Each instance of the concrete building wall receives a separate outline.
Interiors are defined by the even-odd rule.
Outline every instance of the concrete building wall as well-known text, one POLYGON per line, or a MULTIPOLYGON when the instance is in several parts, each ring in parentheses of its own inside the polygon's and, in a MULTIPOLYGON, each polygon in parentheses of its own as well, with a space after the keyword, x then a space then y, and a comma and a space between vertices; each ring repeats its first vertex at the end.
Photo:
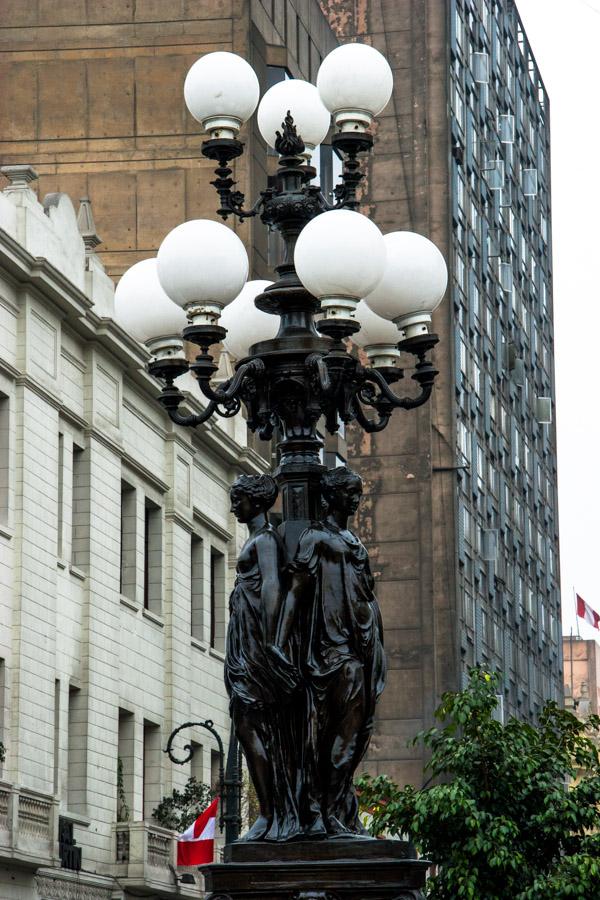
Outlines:
POLYGON ((562 696, 555 425, 539 412, 537 398, 554 405, 549 117, 549 100, 514 3, 422 0, 320 0, 340 40, 365 40, 386 54, 394 72, 394 93, 376 125, 375 148, 362 198, 362 207, 385 231, 409 229, 430 237, 443 251, 451 273, 447 294, 432 322, 441 339, 432 356, 440 373, 430 403, 408 417, 396 417, 383 434, 370 438, 352 428, 348 453, 368 482, 369 500, 361 515, 378 573, 391 669, 390 687, 380 706, 368 765, 419 785, 424 761, 417 747, 404 750, 402 739, 433 723, 432 714, 443 691, 462 687, 473 664, 500 671, 505 712, 535 720, 545 700, 562 696), (513 135, 501 130, 512 121, 513 135))
MULTIPOLYGON (((367 497, 360 514, 360 532, 367 540, 377 578, 390 668, 387 687, 377 711, 376 731, 367 756, 368 769, 389 774, 401 783, 422 784, 423 758, 420 748, 406 745, 418 731, 432 724, 433 711, 442 692, 454 687, 458 680, 458 647, 456 627, 455 475, 453 389, 451 357, 453 340, 450 304, 446 299, 434 316, 433 329, 441 338, 433 356, 439 373, 431 401, 416 411, 395 413, 385 432, 367 436, 357 427, 348 428, 348 457, 366 481, 367 497)), ((450 258, 448 140, 446 109, 447 31, 445 4, 429 0, 410 0, 406 2, 321 0, 321 4, 340 40, 356 38, 372 44, 386 56, 394 72, 394 95, 375 124, 375 146, 361 200, 361 209, 372 217, 383 231, 412 230, 428 236, 450 258)), ((400 389, 409 394, 412 390, 408 368, 400 389)))
POLYGON ((580 716, 596 715, 600 714, 600 655, 598 642, 594 640, 585 640, 578 637, 563 638, 565 704, 580 716))
MULTIPOLYGON (((75 0, 23 3, 19 0, 1 0, 0 15, 6 27, 2 29, 0 77, 4 87, 0 101, 0 155, 4 163, 27 162, 38 170, 40 197, 52 191, 64 191, 76 202, 85 195, 91 198, 102 244, 99 253, 109 274, 117 276, 139 260, 154 254, 166 233, 184 220, 215 217, 215 193, 209 186, 213 165, 201 155, 202 130, 183 103, 183 83, 187 70, 200 55, 218 50, 238 53, 256 66, 264 90, 267 65, 286 66, 293 75, 314 79, 321 58, 336 44, 316 0, 123 0, 93 4, 75 0)), ((256 130, 242 128, 241 139, 247 141, 249 152, 233 164, 239 190, 256 193, 264 187, 266 149, 256 130)), ((253 269, 260 275, 266 266, 266 241, 262 224, 232 224, 248 248, 253 269)))
MULTIPOLYGON (((0 443, 1 467, 11 473, 0 506, 0 738, 7 751, 0 773, 0 897, 122 898, 124 886, 176 893, 169 863, 174 861, 174 835, 150 823, 153 806, 188 778, 191 766, 175 767, 161 751, 171 730, 182 722, 212 719, 225 739, 229 732, 228 704, 222 679, 223 643, 211 638, 211 551, 222 555, 224 577, 216 589, 216 617, 224 634, 234 561, 244 534, 229 512, 228 486, 239 471, 262 472, 265 463, 247 444, 244 420, 220 420, 189 433, 173 426, 155 401, 159 386, 145 372, 148 351, 122 330, 110 313, 113 286, 94 253, 86 255, 70 199, 63 194, 42 206, 19 170, 11 169, 11 184, 0 196, 0 309, 5 326, 0 361, 3 437, 0 443), (71 822, 87 876, 73 887, 58 858, 58 817, 71 822), (201 541, 200 585, 203 627, 192 635, 191 538, 201 541), (119 822, 118 758, 124 767, 127 821, 119 822), (146 505, 152 504, 154 527, 145 551, 146 505), (63 275, 80 262, 79 285, 63 275), (123 506, 124 482, 129 506, 123 506)), ((189 736, 205 751, 196 759, 195 774, 211 783, 213 742, 197 728, 189 736)), ((198 412, 203 405, 196 385, 187 379, 188 406, 198 412)))

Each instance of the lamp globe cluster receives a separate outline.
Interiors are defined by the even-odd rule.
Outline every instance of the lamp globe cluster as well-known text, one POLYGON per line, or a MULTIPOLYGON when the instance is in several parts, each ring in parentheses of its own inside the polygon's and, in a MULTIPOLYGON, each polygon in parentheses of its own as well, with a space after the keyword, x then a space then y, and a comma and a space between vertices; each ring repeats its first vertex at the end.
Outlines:
MULTIPOLYGON (((242 153, 243 145, 236 139, 241 127, 257 111, 257 125, 266 143, 283 154, 282 131, 299 138, 296 148, 301 182, 307 185, 315 171, 309 168, 310 156, 334 126, 332 141, 336 153, 347 161, 342 177, 348 202, 323 198, 319 214, 303 222, 294 245, 290 245, 297 278, 317 301, 315 327, 326 336, 335 322, 350 323, 343 336, 356 332, 354 341, 365 350, 374 369, 397 364, 399 341, 428 333, 431 316, 447 289, 447 269, 441 253, 427 238, 407 231, 384 235, 370 219, 358 212, 356 153, 370 149, 373 140, 367 129, 389 101, 393 87, 392 70, 383 55, 367 44, 349 43, 336 48, 322 62, 315 85, 290 77, 268 89, 260 101, 258 76, 246 61, 232 52, 207 53, 193 64, 185 78, 184 97, 190 113, 210 135, 201 152, 219 163, 215 185, 222 201, 220 216, 238 215, 241 220, 257 213, 242 211, 232 191, 230 162, 242 153)), ((182 353, 182 329, 191 327, 211 329, 211 341, 222 340, 224 348, 238 360, 247 357, 252 346, 275 338, 279 330, 278 309, 255 305, 255 298, 274 285, 265 281, 248 281, 249 263, 244 243, 231 227, 212 220, 192 220, 179 225, 164 237, 156 258, 135 264, 122 278, 116 293, 116 315, 133 336, 148 344, 156 357, 182 353)))

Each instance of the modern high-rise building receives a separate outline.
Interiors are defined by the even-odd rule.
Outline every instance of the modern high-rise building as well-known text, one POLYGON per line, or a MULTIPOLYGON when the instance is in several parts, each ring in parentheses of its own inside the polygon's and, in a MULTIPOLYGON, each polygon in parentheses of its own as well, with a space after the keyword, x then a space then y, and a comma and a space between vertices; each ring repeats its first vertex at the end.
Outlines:
MULTIPOLYGON (((394 72, 394 96, 374 126, 376 144, 362 192, 362 204, 384 231, 407 229, 427 235, 444 251, 452 275, 448 293, 433 321, 441 340, 434 354, 440 373, 431 402, 405 416, 398 412, 384 433, 369 436, 349 429, 347 439, 328 444, 328 465, 345 456, 362 473, 367 491, 358 525, 372 555, 385 626, 389 673, 368 758, 368 767, 420 785, 424 761, 421 748, 405 746, 418 730, 431 724, 441 692, 461 686, 469 666, 477 663, 501 670, 503 712, 534 718, 545 698, 562 694, 553 376, 548 97, 512 0, 218 0, 105 3, 97 9, 69 0, 49 5, 14 5, 13 27, 0 36, 6 89, 0 98, 0 152, 5 162, 35 164, 41 193, 60 190, 91 198, 103 243, 98 251, 110 274, 117 276, 137 260, 153 255, 166 232, 185 219, 215 215, 209 163, 200 155, 200 130, 185 110, 180 92, 187 67, 202 53, 224 48, 246 56, 258 72, 262 89, 288 75, 314 81, 321 58, 340 40, 368 40, 386 55, 394 72)), ((243 135, 250 151, 235 166, 239 188, 255 195, 275 163, 253 125, 243 135)), ((279 249, 254 222, 235 227, 249 249, 253 277, 269 277, 279 249)), ((324 146, 320 162, 322 183, 330 184, 336 170, 329 146, 324 146)))
POLYGON ((424 761, 418 748, 404 748, 402 739, 431 724, 433 710, 442 692, 464 685, 468 667, 477 664, 502 672, 502 712, 534 720, 545 699, 562 697, 562 682, 554 410, 549 99, 513 0, 405 0, 401 2, 321 1, 338 38, 368 40, 388 57, 394 71, 394 96, 377 123, 376 146, 363 203, 384 231, 407 229, 429 236, 445 252, 451 274, 447 296, 434 317, 434 329, 441 337, 434 357, 440 373, 433 401, 405 418, 397 417, 381 436, 349 435, 349 454, 366 479, 370 500, 361 522, 378 574, 391 668, 368 764, 419 784, 424 761))

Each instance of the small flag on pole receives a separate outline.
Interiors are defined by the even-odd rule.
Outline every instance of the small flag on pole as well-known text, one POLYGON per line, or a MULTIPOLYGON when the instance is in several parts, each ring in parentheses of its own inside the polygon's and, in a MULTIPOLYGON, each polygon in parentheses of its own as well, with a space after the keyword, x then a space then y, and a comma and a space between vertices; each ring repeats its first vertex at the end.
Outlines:
POLYGON ((214 862, 214 839, 219 798, 216 798, 198 817, 192 825, 177 838, 177 866, 196 866, 214 862))
POLYGON ((583 619, 595 628, 600 630, 600 615, 581 597, 577 593, 576 597, 577 609, 577 616, 583 619))

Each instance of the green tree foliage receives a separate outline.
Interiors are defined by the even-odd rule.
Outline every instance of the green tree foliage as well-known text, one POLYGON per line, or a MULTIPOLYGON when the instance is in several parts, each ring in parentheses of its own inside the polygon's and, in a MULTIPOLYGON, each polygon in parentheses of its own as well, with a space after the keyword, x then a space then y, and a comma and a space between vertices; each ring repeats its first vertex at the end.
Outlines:
POLYGON ((153 817, 158 824, 165 828, 174 830, 180 833, 187 829, 210 803, 215 794, 209 785, 198 781, 192 776, 188 780, 182 792, 174 789, 171 795, 163 798, 159 804, 153 811, 153 817))
POLYGON ((117 822, 127 822, 130 818, 130 810, 127 801, 124 786, 124 780, 123 763, 122 759, 118 756, 117 765, 117 822))
POLYGON ((358 782, 361 804, 372 816, 371 833, 409 836, 424 857, 436 864, 436 873, 428 882, 428 896, 437 900, 559 900, 563 898, 600 899, 600 761, 597 739, 600 729, 600 717, 592 716, 584 723, 552 702, 546 703, 537 728, 511 717, 505 726, 494 718, 498 678, 475 668, 465 691, 445 694, 435 715, 441 724, 417 736, 430 750, 431 785, 417 791, 409 786, 401 789, 385 775, 372 778, 364 775, 358 782))

